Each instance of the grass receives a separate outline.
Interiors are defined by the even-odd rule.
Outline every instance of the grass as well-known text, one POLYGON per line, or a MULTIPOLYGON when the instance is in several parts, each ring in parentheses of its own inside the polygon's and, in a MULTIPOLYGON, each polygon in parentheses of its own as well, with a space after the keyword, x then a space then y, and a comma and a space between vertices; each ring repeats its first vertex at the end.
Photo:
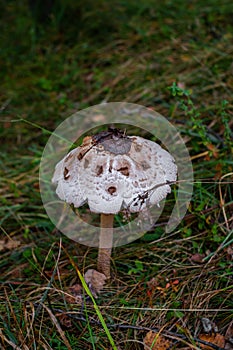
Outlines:
MULTIPOLYGON (((0 39, 1 43, 0 60, 1 67, 0 116, 1 151, 0 218, 1 231, 0 344, 3 349, 95 349, 100 350, 112 348, 103 323, 108 328, 111 338, 119 349, 143 349, 143 339, 149 329, 156 329, 173 341, 173 349, 200 349, 196 338, 203 332, 201 318, 206 317, 217 324, 220 334, 225 335, 233 321, 232 244, 233 215, 232 98, 233 6, 230 1, 197 0, 185 5, 182 1, 139 2, 122 0, 110 2, 99 0, 95 5, 90 1, 59 1, 45 20, 39 9, 32 15, 26 1, 18 2, 13 0, 1 4, 0 39), (177 229, 168 235, 164 231, 163 223, 166 219, 166 212, 153 229, 140 239, 126 246, 114 248, 112 264, 113 278, 94 303, 87 293, 82 295, 83 306, 67 301, 71 287, 80 281, 77 269, 82 273, 96 266, 97 250, 74 243, 58 232, 46 215, 40 198, 38 174, 40 158, 49 135, 72 112, 102 102, 127 101, 151 107, 165 116, 179 129, 190 152, 194 170, 194 190, 192 200, 185 217, 177 229), (102 315, 97 315, 95 304, 102 315)), ((173 204, 171 197, 168 206, 173 204)))

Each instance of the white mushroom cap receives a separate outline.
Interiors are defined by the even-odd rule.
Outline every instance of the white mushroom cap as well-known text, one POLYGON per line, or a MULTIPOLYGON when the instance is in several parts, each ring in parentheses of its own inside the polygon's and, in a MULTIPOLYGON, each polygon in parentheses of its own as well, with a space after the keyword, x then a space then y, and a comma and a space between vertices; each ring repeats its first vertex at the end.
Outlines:
POLYGON ((126 208, 129 212, 137 212, 141 211, 147 207, 159 203, 171 191, 169 183, 175 181, 177 176, 177 169, 173 157, 165 150, 156 143, 137 136, 125 136, 122 134, 113 134, 104 132, 91 137, 86 137, 82 145, 68 153, 66 157, 57 164, 53 177, 52 182, 57 185, 56 192, 59 198, 70 204, 77 208, 88 202, 91 212, 110 214, 115 214, 126 208), (106 138, 100 136, 107 134, 106 138))

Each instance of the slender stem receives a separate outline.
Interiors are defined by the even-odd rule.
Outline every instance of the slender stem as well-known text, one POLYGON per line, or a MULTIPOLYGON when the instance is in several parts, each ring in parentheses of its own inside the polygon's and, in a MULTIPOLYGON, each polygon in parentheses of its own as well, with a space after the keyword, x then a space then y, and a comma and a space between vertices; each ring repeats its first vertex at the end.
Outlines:
POLYGON ((97 270, 102 273, 109 279, 110 277, 110 264, 111 254, 113 239, 113 227, 114 215, 112 214, 101 214, 101 225, 99 241, 98 261, 97 262, 97 270))

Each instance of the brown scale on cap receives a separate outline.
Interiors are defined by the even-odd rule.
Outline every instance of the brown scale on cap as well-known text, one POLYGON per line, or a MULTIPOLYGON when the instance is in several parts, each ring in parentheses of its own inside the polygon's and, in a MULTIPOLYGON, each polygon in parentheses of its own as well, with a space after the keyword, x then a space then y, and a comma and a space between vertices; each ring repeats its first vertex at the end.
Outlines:
POLYGON ((67 174, 69 174, 69 171, 65 166, 64 170, 64 174, 63 172, 64 176, 64 179, 67 180, 69 180, 67 179, 71 176, 67 174))
POLYGON ((112 186, 111 185, 108 189, 108 192, 112 195, 117 191, 116 187, 112 186))

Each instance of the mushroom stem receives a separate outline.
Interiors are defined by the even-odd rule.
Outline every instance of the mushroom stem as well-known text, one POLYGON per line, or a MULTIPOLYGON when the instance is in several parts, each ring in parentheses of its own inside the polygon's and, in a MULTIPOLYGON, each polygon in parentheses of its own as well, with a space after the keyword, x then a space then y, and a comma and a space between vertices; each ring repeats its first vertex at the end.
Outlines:
POLYGON ((101 227, 99 241, 99 247, 97 265, 97 270, 102 273, 109 279, 110 277, 110 264, 111 254, 113 239, 113 227, 114 215, 112 214, 101 214, 101 220, 100 225, 101 227))

